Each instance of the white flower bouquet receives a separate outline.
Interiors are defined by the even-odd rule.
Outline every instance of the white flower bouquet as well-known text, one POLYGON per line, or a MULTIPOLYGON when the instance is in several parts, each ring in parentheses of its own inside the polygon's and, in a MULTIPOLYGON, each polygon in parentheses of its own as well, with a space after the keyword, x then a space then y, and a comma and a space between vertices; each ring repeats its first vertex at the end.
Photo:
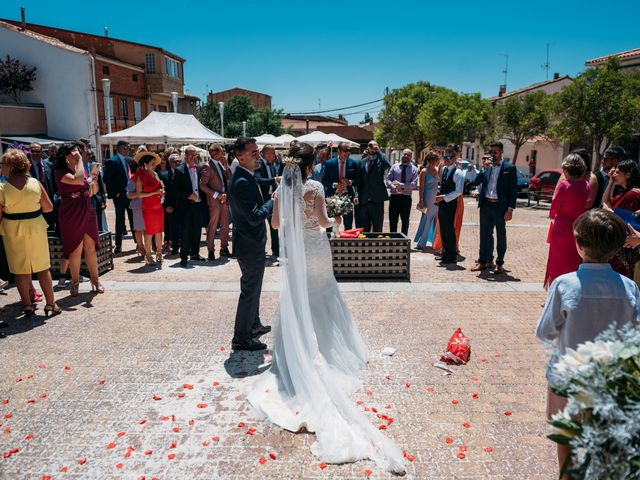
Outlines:
POLYGON ((550 439, 557 443, 570 446, 572 450, 571 465, 566 466, 564 471, 573 479, 640 479, 640 327, 627 326, 619 331, 612 327, 600 335, 595 342, 587 342, 578 346, 576 350, 569 350, 555 365, 553 373, 555 378, 552 389, 555 393, 569 399, 566 408, 552 417, 550 439))
POLYGON ((346 195, 335 194, 335 195, 326 198, 326 203, 327 213, 329 217, 335 217, 339 216, 342 217, 352 212, 354 208, 354 206, 350 198, 346 195))

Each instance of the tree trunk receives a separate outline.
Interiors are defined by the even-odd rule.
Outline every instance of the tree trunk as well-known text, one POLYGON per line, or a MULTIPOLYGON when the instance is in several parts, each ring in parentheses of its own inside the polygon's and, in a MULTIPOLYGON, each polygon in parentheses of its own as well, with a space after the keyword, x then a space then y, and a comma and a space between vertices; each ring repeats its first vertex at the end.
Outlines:
POLYGON ((513 165, 516 165, 517 160, 519 151, 521 149, 522 143, 516 143, 515 145, 515 149, 513 161, 512 160, 513 165))

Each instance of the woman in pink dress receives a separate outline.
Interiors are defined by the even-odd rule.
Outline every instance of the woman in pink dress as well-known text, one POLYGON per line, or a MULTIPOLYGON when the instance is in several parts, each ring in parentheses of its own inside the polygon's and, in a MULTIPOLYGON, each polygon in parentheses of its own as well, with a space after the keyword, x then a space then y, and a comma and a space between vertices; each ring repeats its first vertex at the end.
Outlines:
POLYGON ((549 215, 553 222, 549 240, 550 245, 544 284, 545 288, 549 287, 555 278, 561 275, 576 271, 581 263, 581 259, 577 251, 573 229, 573 224, 578 217, 587 210, 587 203, 590 191, 589 183, 585 178, 586 166, 584 160, 577 154, 571 153, 564 160, 562 164, 564 178, 559 184, 552 202, 549 215))

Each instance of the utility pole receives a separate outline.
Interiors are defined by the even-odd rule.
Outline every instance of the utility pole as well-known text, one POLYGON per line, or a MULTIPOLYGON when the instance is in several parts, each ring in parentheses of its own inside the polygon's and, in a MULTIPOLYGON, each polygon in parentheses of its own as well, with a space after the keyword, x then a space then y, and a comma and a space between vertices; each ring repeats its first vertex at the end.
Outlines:
POLYGON ((550 44, 551 43, 547 42, 546 47, 546 61, 542 66, 542 67, 546 72, 546 78, 547 82, 549 80, 550 62, 550 44))
POLYGON ((505 67, 503 71, 502 72, 504 75, 504 88, 506 92, 507 85, 508 67, 509 55, 506 53, 502 54, 501 55, 505 57, 505 67))

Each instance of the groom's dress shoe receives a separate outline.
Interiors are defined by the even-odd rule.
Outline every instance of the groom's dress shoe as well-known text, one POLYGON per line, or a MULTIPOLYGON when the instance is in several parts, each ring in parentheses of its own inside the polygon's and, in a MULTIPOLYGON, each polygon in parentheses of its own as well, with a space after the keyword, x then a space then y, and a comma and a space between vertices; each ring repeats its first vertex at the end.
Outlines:
POLYGON ((252 329, 251 333, 253 338, 266 334, 270 332, 272 328, 271 326, 260 325, 260 326, 254 329, 252 329))
POLYGON ((267 349, 267 345, 255 339, 251 339, 245 343, 232 343, 233 350, 255 351, 267 349))

